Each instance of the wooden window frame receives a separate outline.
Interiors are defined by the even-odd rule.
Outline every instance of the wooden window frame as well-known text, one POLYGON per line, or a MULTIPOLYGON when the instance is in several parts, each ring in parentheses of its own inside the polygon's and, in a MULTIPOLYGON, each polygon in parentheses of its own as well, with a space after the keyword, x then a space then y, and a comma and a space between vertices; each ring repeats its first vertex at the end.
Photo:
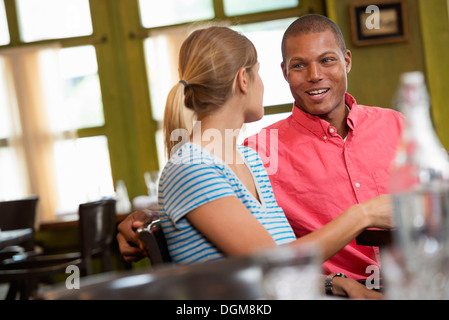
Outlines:
MULTIPOLYGON (((103 135, 107 137, 109 150, 113 181, 123 180, 127 187, 130 199, 147 192, 143 173, 159 169, 155 134, 161 124, 153 119, 147 71, 141 67, 145 64, 144 41, 152 30, 169 29, 181 24, 152 28, 143 28, 140 19, 138 0, 114 1, 89 0, 92 20, 93 35, 71 38, 45 40, 26 43, 20 40, 19 25, 15 0, 4 0, 10 36, 10 43, 0 48, 20 47, 36 44, 58 43, 63 47, 71 47, 85 45, 93 45, 96 51, 105 122, 104 126, 86 128, 77 130, 79 138, 103 135)), ((228 21, 231 25, 253 23, 299 16, 308 13, 325 13, 325 0, 300 0, 298 7, 229 17, 224 14, 223 0, 213 0, 215 15, 213 21, 228 21)), ((273 114, 291 111, 291 104, 265 107, 265 114, 273 114)), ((0 139, 0 147, 6 146, 6 139, 0 139)))

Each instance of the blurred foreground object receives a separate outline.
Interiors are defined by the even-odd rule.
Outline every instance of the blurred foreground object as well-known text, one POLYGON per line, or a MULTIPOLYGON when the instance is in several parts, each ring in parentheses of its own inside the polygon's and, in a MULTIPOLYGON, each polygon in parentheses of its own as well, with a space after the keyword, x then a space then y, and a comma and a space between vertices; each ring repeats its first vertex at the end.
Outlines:
POLYGON ((312 246, 305 246, 301 250, 285 247, 272 250, 250 256, 234 257, 208 263, 187 265, 161 265, 149 272, 141 272, 111 273, 93 276, 82 279, 78 290, 71 290, 63 287, 47 293, 45 299, 56 300, 172 300, 214 300, 305 299, 318 299, 323 298, 321 290, 322 283, 321 278, 320 255, 319 250, 312 246))
POLYGON ((400 86, 397 93, 395 104, 406 118, 401 144, 393 164, 391 175, 391 191, 394 203, 394 218, 397 229, 395 233, 394 246, 389 253, 385 267, 385 275, 387 281, 390 276, 389 297, 395 299, 449 299, 448 277, 449 272, 445 266, 449 257, 448 251, 449 201, 449 159, 434 130, 430 114, 430 101, 423 75, 420 71, 402 74, 400 86))

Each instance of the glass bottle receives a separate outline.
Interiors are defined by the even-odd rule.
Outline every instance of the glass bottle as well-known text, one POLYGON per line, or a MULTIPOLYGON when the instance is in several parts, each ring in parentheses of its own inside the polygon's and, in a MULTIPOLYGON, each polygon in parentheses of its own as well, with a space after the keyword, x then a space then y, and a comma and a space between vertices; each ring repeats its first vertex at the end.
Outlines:
POLYGON ((449 159, 434 130, 430 114, 430 101, 423 75, 420 71, 402 74, 399 88, 395 98, 395 104, 405 117, 405 122, 399 149, 393 163, 391 174, 391 191, 393 199, 394 217, 396 230, 394 238, 402 272, 402 295, 397 298, 411 298, 415 299, 432 298, 439 298, 446 294, 446 279, 449 274, 443 270, 448 257, 449 193, 449 159))

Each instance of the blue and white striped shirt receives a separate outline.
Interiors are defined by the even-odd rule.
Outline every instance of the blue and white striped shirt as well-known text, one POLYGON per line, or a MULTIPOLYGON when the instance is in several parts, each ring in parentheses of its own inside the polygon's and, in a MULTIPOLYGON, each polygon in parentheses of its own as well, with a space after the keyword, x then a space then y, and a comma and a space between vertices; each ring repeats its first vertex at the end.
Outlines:
POLYGON ((223 258, 225 255, 192 226, 186 218, 186 214, 204 204, 220 198, 231 196, 238 197, 245 206, 268 231, 278 245, 283 245, 296 239, 293 231, 282 210, 276 202, 268 176, 260 158, 254 150, 244 146, 239 146, 238 150, 252 174, 261 202, 256 199, 247 189, 231 169, 220 159, 198 145, 189 142, 182 146, 175 155, 171 157, 161 174, 159 184, 159 214, 171 257, 174 262, 185 264, 218 260, 223 258))

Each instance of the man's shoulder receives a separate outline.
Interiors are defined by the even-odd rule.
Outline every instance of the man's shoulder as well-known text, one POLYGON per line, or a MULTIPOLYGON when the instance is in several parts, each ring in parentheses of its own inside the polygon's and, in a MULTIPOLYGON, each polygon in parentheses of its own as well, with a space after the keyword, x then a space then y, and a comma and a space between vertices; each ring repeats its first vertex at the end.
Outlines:
POLYGON ((357 107, 366 112, 376 113, 385 114, 389 114, 393 116, 400 116, 403 115, 399 112, 391 108, 385 107, 373 106, 369 106, 365 105, 357 104, 357 107))
POLYGON ((357 107, 358 108, 360 113, 364 114, 368 118, 372 120, 383 120, 381 121, 390 120, 396 122, 398 122, 398 124, 402 124, 403 118, 404 118, 403 114, 393 109, 375 106, 370 106, 362 105, 358 104, 357 107))
POLYGON ((385 107, 374 106, 370 106, 357 103, 357 102, 353 96, 346 92, 345 96, 345 100, 347 104, 357 108, 359 113, 365 114, 369 116, 385 117, 393 119, 397 119, 402 122, 403 115, 399 112, 393 109, 385 107))
POLYGON ((357 128, 362 129, 367 132, 373 132, 388 131, 392 140, 394 136, 399 137, 403 129, 404 123, 404 116, 399 112, 395 110, 389 108, 385 108, 373 106, 357 105, 358 111, 356 119, 356 124, 357 128))

